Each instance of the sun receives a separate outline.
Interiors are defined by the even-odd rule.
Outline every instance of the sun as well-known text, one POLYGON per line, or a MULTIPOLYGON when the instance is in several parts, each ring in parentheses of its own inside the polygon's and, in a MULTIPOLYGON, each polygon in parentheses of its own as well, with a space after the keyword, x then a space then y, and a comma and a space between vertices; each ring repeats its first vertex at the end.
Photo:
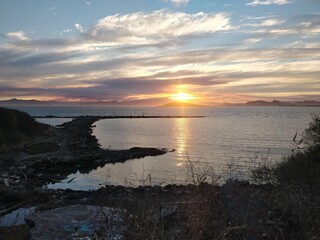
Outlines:
POLYGON ((189 101, 193 99, 193 96, 187 93, 183 92, 179 92, 179 93, 173 95, 172 98, 172 99, 176 101, 185 102, 189 101))

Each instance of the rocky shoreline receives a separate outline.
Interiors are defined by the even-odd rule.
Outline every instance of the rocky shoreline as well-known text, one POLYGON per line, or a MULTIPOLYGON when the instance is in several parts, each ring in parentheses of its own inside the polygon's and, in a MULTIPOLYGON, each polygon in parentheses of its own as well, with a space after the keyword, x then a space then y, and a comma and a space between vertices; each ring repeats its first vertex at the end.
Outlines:
POLYGON ((100 148, 97 140, 92 134, 92 124, 100 119, 100 117, 88 117, 78 117, 56 128, 51 128, 49 136, 36 139, 26 143, 18 149, 13 152, 2 154, 1 161, 2 167, 0 171, 0 182, 4 184, 4 179, 7 179, 9 185, 14 185, 18 182, 24 182, 24 184, 33 185, 38 187, 48 183, 66 178, 69 174, 77 172, 78 170, 82 173, 86 173, 99 166, 103 166, 108 163, 123 162, 129 159, 142 158, 148 156, 155 156, 165 154, 168 149, 146 148, 140 148, 136 147, 126 150, 108 150, 100 148))

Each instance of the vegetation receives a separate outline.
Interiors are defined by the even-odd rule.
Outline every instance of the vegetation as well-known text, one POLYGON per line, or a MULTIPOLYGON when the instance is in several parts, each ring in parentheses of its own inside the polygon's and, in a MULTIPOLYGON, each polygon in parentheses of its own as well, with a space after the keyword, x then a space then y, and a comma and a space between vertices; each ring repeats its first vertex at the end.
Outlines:
POLYGON ((290 239, 320 239, 320 116, 314 116, 312 121, 304 132, 301 139, 297 141, 296 136, 293 138, 294 144, 291 155, 284 158, 283 161, 275 165, 265 165, 252 171, 254 177, 260 182, 269 183, 273 183, 275 187, 272 192, 268 197, 274 208, 281 209, 282 213, 286 216, 288 226, 290 233, 290 239))
POLYGON ((272 164, 267 161, 262 161, 260 166, 251 171, 253 182, 258 184, 265 183, 270 183, 278 185, 300 185, 298 186, 306 185, 310 187, 320 185, 320 116, 314 116, 312 121, 302 135, 301 139, 297 141, 297 134, 294 136, 292 154, 283 158, 283 161, 276 164, 272 164))

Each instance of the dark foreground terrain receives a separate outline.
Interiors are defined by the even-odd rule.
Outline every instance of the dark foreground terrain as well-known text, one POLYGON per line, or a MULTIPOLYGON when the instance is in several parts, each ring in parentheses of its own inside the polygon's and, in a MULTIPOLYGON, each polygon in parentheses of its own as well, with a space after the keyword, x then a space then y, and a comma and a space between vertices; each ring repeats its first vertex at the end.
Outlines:
POLYGON ((45 184, 65 179, 68 174, 78 171, 85 172, 108 163, 149 156, 166 154, 167 149, 143 148, 133 148, 128 150, 114 151, 101 149, 92 133, 92 124, 102 117, 79 117, 57 128, 37 123, 28 115, 20 112, 0 108, 0 220, 0 239, 156 239, 310 239, 320 239, 320 119, 316 116, 300 141, 295 136, 293 153, 277 165, 262 164, 251 172, 250 183, 231 179, 221 186, 216 185, 217 176, 210 172, 194 171, 191 165, 193 185, 143 186, 135 188, 119 186, 106 186, 96 191, 51 190, 43 188, 45 184))

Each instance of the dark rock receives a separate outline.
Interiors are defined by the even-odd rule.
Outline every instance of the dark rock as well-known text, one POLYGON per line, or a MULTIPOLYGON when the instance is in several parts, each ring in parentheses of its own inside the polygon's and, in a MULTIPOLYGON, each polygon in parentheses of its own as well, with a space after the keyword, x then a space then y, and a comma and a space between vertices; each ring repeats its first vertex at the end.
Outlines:
POLYGON ((24 191, 14 190, 9 190, 4 193, 3 193, 1 198, 3 202, 10 203, 18 202, 20 201, 24 201, 27 197, 26 193, 24 191))
POLYGON ((160 185, 154 185, 153 187, 153 191, 158 193, 162 192, 163 189, 162 188, 160 185))
POLYGON ((140 186, 136 188, 135 191, 137 193, 144 193, 145 192, 145 188, 142 186, 140 186))
POLYGON ((29 228, 27 224, 25 224, 21 225, 8 227, 0 227, 0 239, 3 240, 26 240, 31 238, 30 228, 29 228))
POLYGON ((35 154, 51 152, 57 151, 59 149, 59 145, 57 143, 51 142, 40 142, 42 143, 37 143, 29 145, 26 147, 26 151, 31 154, 35 154))
POLYGON ((164 185, 163 189, 169 191, 175 188, 176 188, 177 185, 175 184, 169 184, 165 186, 164 185))
POLYGON ((34 170, 31 168, 29 168, 25 173, 25 174, 28 178, 33 177, 34 177, 34 170))
POLYGON ((116 186, 115 193, 120 193, 125 191, 125 187, 123 186, 116 186))
POLYGON ((30 219, 26 218, 24 218, 25 222, 29 228, 34 228, 36 225, 34 221, 30 219))

